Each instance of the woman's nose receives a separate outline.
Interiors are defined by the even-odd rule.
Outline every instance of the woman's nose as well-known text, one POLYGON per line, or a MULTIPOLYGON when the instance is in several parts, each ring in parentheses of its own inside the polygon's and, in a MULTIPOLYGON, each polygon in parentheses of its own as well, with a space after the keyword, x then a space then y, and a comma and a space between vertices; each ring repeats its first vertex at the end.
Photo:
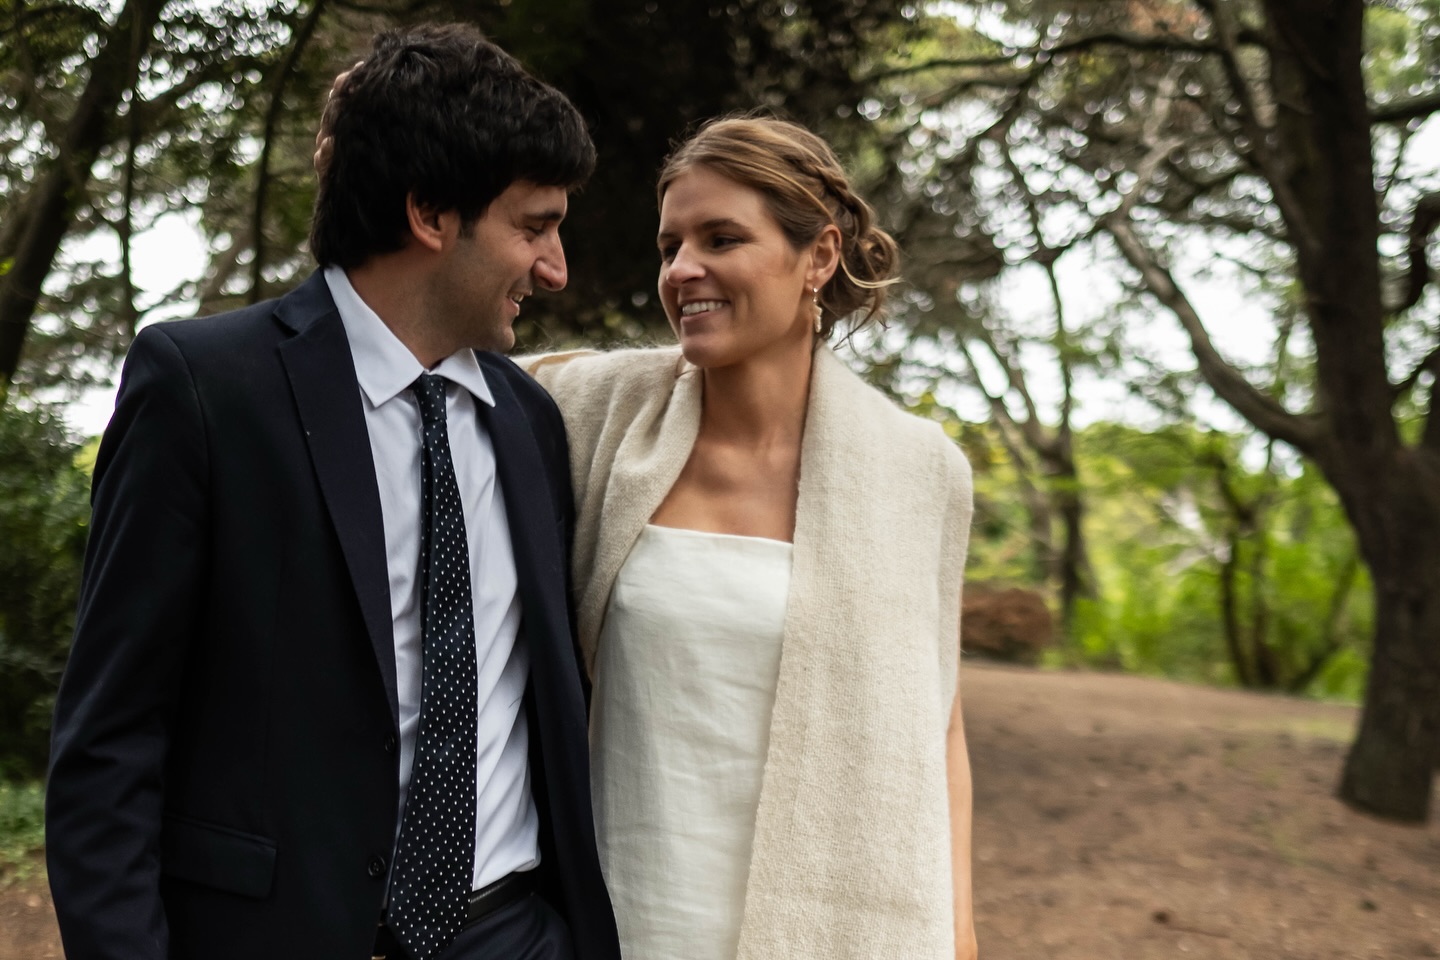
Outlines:
POLYGON ((690 254, 688 246, 681 246, 670 263, 666 272, 666 279, 670 284, 675 285, 703 276, 704 270, 698 259, 690 254))

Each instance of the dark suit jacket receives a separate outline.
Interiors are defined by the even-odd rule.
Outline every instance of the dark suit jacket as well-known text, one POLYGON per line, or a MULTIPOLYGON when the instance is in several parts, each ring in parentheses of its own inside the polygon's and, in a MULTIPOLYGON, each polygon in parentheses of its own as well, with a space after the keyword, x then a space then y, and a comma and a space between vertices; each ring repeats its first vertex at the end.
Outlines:
MULTIPOLYGON (((75 642, 57 702, 47 808, 48 866, 57 914, 69 960, 286 957, 347 960, 369 957, 381 906, 398 813, 398 733, 394 652, 380 504, 361 398, 344 328, 319 273, 283 299, 222 316, 151 326, 138 335, 125 364, 115 414, 100 448, 93 488, 94 512, 75 642)), ((476 404, 493 440, 512 534, 523 609, 522 636, 531 651, 532 784, 541 818, 543 870, 551 900, 568 920, 582 958, 618 958, 614 920, 598 865, 589 792, 585 701, 567 602, 567 543, 573 521, 566 445, 561 417, 549 397, 505 357, 479 354, 497 405, 476 404)))

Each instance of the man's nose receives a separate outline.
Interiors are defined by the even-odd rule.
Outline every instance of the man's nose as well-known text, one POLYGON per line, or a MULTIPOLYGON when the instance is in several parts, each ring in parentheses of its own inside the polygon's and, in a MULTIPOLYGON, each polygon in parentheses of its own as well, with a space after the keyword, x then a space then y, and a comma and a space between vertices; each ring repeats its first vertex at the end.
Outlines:
POLYGON ((557 292, 564 288, 568 279, 567 268, 562 244, 557 236, 537 260, 532 271, 537 284, 550 291, 557 292))

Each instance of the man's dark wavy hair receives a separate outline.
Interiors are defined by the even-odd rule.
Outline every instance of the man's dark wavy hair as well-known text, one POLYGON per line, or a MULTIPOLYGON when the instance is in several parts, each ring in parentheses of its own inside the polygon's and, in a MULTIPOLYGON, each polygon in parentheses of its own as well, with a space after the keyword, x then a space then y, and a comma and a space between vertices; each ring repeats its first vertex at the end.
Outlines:
POLYGON ((456 210, 467 227, 484 214, 490 203, 516 181, 571 188, 581 186, 595 168, 595 150, 580 114, 560 92, 529 75, 514 58, 489 41, 475 28, 461 24, 427 25, 378 33, 362 65, 355 69, 326 110, 326 121, 335 145, 328 165, 321 173, 310 237, 311 252, 322 266, 356 267, 373 256, 402 249, 410 234, 405 205, 407 194, 440 211, 456 210))

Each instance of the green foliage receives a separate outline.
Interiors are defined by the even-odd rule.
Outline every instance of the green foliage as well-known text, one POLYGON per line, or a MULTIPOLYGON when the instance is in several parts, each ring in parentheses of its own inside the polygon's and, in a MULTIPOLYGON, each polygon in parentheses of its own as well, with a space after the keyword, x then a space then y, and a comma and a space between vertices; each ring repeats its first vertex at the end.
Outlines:
POLYGON ((11 783, 0 779, 0 888, 13 881, 23 879, 29 875, 44 844, 44 795, 42 783, 32 781, 11 783))
POLYGON ((66 656, 73 627, 89 515, 87 471, 78 463, 83 449, 66 436, 62 421, 49 408, 20 409, 10 404, 0 408, 0 545, 0 677, 0 776, 41 776, 45 765, 53 697, 66 656))
POLYGON ((1015 464, 1010 460, 998 438, 996 428, 989 424, 963 424, 957 419, 946 422, 947 428, 955 423, 954 431, 971 464, 975 479, 971 548, 967 563, 967 579, 978 582, 1027 583, 1036 576, 1032 541, 1028 528, 1029 519, 1017 491, 1019 479, 1015 464))
MULTIPOLYGON (((1357 558, 1354 538, 1333 492, 1312 467, 1248 465, 1257 452, 1242 450, 1244 438, 1177 426, 1148 431, 1104 422, 1080 432, 1076 444, 1087 497, 1086 534, 1101 591, 1097 597, 1078 602, 1070 645, 1051 656, 1053 664, 1076 663, 1224 685, 1245 683, 1228 643, 1222 577, 1227 560, 1233 560, 1237 639, 1254 658, 1257 644, 1275 667, 1273 682, 1250 684, 1357 702, 1364 692, 1373 612, 1369 581, 1357 558), (1238 497, 1266 498, 1254 528, 1233 529, 1234 514, 1217 481, 1221 466, 1238 497)), ((976 474, 976 510, 968 578, 1024 582, 1028 522, 1016 495, 1013 468, 982 428, 974 428, 964 443, 976 474)))
POLYGON ((1363 693, 1364 669, 1343 670, 1331 663, 1342 651, 1367 652, 1373 618, 1369 585, 1360 564, 1354 537, 1334 492, 1310 464, 1245 464, 1262 456, 1259 449, 1244 450, 1245 438, 1175 426, 1149 433, 1113 425, 1099 425, 1085 432, 1086 470, 1095 477, 1099 502, 1128 501, 1127 517, 1096 511, 1091 523, 1112 522, 1129 526, 1121 535, 1097 535, 1109 574, 1136 582, 1140 604, 1171 612, 1173 635, 1120 651, 1122 662, 1173 674, 1355 699, 1363 693), (1226 622, 1224 577, 1230 573, 1232 621, 1226 622), (1228 637, 1220 660, 1214 656, 1217 639, 1228 637), (1146 567, 1162 576, 1137 574, 1146 567))
POLYGON ((1363 61, 1368 89, 1378 99, 1404 97, 1434 82, 1437 63, 1440 59, 1440 4, 1433 0, 1398 0, 1392 4, 1368 4, 1365 11, 1365 49, 1363 61))

